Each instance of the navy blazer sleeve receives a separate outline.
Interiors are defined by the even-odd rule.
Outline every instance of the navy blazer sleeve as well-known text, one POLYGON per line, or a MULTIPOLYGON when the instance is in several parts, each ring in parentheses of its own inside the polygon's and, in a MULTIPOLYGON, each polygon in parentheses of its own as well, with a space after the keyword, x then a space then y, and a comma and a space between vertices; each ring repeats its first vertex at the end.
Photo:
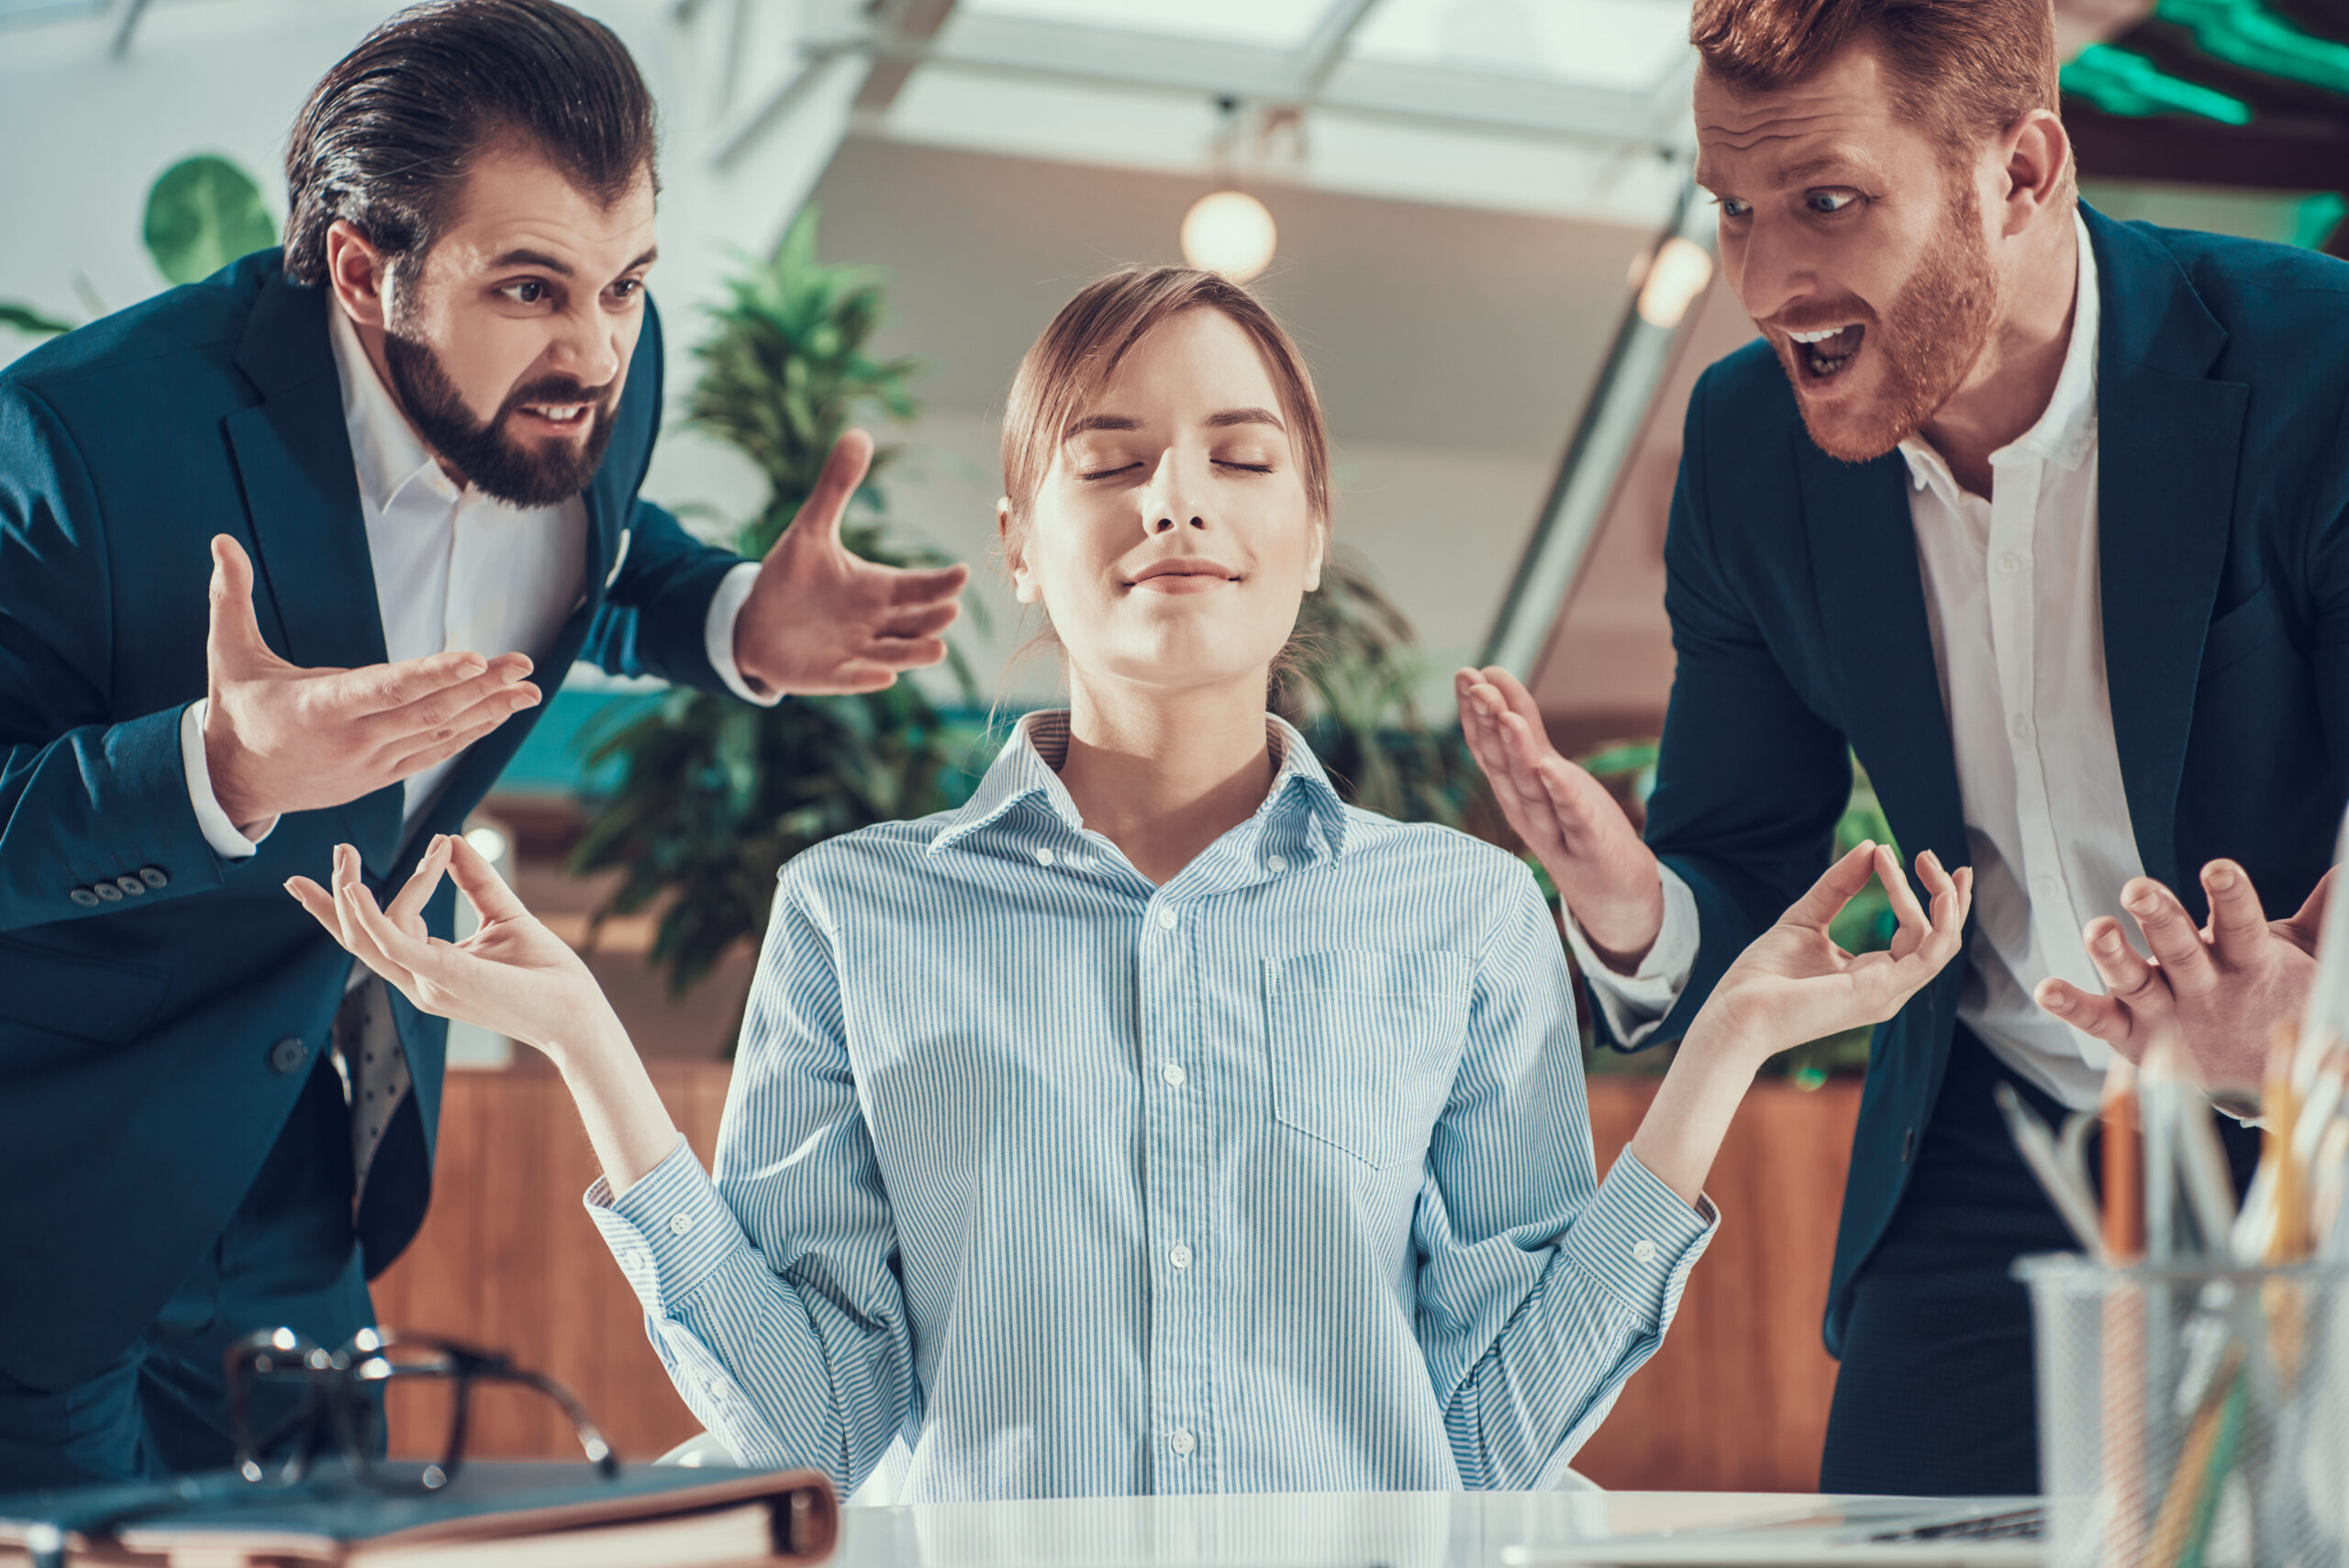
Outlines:
POLYGON ((178 741, 184 705, 116 722, 112 717, 113 568, 94 487, 67 430, 39 395, 18 383, 0 383, 0 931, 54 923, 126 908, 128 901, 86 906, 72 900, 72 891, 154 866, 169 880, 140 896, 141 906, 219 885, 220 863, 203 838, 187 790, 178 741))
POLYGON ((1649 1041, 1677 1040, 1731 962, 1822 873, 1831 853, 1833 828, 1849 798, 1851 781, 1847 740, 1813 712, 1790 684, 1723 563, 1723 534, 1736 526, 1734 494, 1715 495, 1707 444, 1708 411, 1719 380, 1709 373, 1691 399, 1665 544, 1666 603, 1677 662, 1644 836, 1652 848, 1689 886, 1700 918, 1699 948, 1688 984, 1649 1041))

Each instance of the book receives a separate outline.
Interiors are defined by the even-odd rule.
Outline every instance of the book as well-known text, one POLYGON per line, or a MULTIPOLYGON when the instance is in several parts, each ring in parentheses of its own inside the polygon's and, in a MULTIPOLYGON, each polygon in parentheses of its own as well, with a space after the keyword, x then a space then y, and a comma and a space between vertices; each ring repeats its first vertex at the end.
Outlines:
POLYGON ((736 1563, 812 1564, 830 1555, 839 1527, 836 1498, 827 1479, 812 1472, 636 1466, 608 1480, 585 1464, 472 1462, 446 1486, 429 1493, 389 1494, 333 1469, 289 1488, 241 1485, 227 1474, 191 1477, 175 1484, 64 1489, 0 1497, 0 1568, 32 1564, 44 1534, 63 1526, 69 1562, 104 1568, 688 1568, 736 1563), (138 1510, 108 1529, 94 1522, 128 1506, 138 1510))

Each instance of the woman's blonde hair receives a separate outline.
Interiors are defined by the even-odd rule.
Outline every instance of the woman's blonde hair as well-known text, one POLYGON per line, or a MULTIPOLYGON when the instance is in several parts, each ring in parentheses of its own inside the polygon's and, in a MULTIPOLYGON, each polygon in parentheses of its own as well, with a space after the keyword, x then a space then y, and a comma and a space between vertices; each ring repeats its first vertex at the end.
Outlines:
POLYGON ((1080 406, 1111 379, 1134 345, 1156 327, 1186 310, 1217 309, 1248 333, 1264 356, 1275 384, 1311 516, 1325 528, 1330 520, 1329 446, 1325 419, 1313 383, 1296 344, 1263 304, 1243 287, 1212 272, 1185 267, 1129 267, 1110 273, 1085 286, 1063 306, 1023 357, 1011 388, 1003 424, 1002 462, 1012 530, 1023 531, 1036 495, 1080 406))

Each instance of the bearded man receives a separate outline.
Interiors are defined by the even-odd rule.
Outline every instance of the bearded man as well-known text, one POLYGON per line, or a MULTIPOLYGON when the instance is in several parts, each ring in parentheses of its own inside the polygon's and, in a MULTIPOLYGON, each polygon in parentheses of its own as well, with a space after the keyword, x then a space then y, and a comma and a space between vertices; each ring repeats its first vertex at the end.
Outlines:
MULTIPOLYGON (((388 898, 436 834, 459 830, 535 719, 534 671, 558 680, 575 658, 772 703, 785 693, 873 690, 940 658, 966 572, 895 573, 847 555, 837 528, 871 444, 846 437, 798 521, 763 563, 700 545, 639 494, 661 416, 662 340, 644 283, 654 260, 654 109, 627 50, 605 28, 551 0, 447 0, 393 17, 321 80, 292 131, 287 244, 47 345, 0 373, 0 1184, 16 1195, 0 1224, 0 1491, 226 1466, 233 1458, 222 1352, 251 1330, 285 1327, 332 1350, 373 1323, 366 1282, 399 1254, 425 1214, 446 1027, 371 981, 281 890, 292 874, 325 878, 338 840, 357 845, 369 885, 388 898)), ((301 1398, 299 1385, 258 1386, 250 1428, 266 1432, 301 1398)), ((445 939, 453 904, 445 892, 424 913, 445 939)))
MULTIPOLYGON (((2349 773, 2349 265, 2299 250, 2110 221, 2076 201, 2047 0, 1698 0, 1697 179, 1718 200, 1721 268, 1763 339, 1710 368, 1693 394, 1665 552, 1677 667, 1643 841, 1598 784, 1550 750, 1525 690, 1497 669, 1460 675, 1469 734, 1512 819, 1553 873, 1606 1031, 1624 1049, 1676 1037, 1731 960, 1821 870, 1859 759, 1905 851, 1975 868, 1978 891, 1965 953, 1875 1039, 1830 1288, 1825 1340, 1842 1360, 1820 1485, 1830 1493, 1991 1494, 2037 1491, 2031 1325, 2013 1259, 2076 1245, 2011 1149, 1992 1096, 2004 1082, 2045 1117, 2095 1106, 2108 1063, 2174 1031, 2222 1103, 2252 1115, 2272 1029, 2301 1006, 2349 773)), ((2253 1140, 2228 1124, 2240 1184, 2253 1140)))

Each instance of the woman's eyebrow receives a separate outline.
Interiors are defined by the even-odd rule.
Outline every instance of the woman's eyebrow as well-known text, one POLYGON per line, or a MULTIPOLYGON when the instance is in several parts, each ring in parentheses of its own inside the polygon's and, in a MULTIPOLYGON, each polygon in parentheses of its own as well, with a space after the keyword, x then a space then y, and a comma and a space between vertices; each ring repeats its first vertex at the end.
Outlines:
POLYGON ((1244 407, 1221 411, 1208 417, 1204 423, 1208 428, 1221 428, 1255 424, 1265 425, 1285 433, 1285 426, 1274 413, 1260 407, 1244 407))
POLYGON ((1133 417, 1111 414, 1093 414, 1081 417, 1072 421, 1064 431, 1063 440, 1072 439, 1079 435, 1092 431, 1133 431, 1141 428, 1140 422, 1133 417))

